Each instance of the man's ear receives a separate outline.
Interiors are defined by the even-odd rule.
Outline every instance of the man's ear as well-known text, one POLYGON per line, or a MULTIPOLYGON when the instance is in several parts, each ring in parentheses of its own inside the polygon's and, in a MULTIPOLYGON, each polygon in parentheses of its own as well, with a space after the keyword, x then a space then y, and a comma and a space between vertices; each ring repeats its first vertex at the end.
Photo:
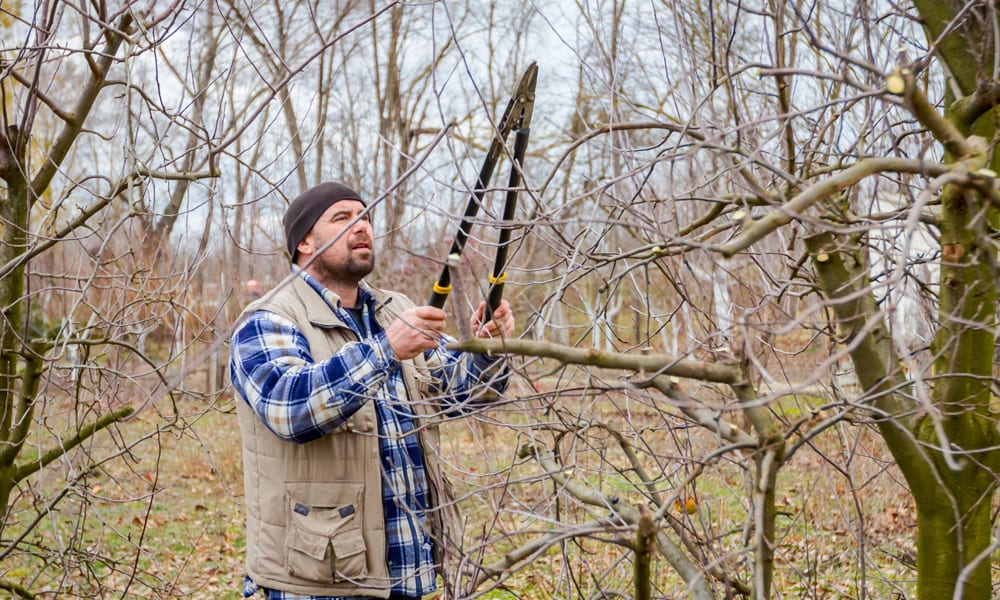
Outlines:
POLYGON ((299 255, 310 256, 314 253, 315 249, 310 239, 312 235, 307 234, 299 243, 296 249, 299 255))

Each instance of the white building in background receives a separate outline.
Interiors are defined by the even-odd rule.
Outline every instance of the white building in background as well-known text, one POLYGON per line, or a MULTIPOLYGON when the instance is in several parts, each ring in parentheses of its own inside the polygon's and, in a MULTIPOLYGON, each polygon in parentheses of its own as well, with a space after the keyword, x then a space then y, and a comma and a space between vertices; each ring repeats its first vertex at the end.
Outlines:
MULTIPOLYGON (((869 237, 872 283, 876 297, 883 309, 895 349, 906 365, 911 376, 930 360, 929 346, 935 332, 935 319, 938 309, 935 291, 939 280, 939 246, 927 227, 913 212, 885 222, 883 226, 873 229, 869 237)), ((872 214, 890 214, 910 207, 910 211, 926 209, 921 202, 891 194, 879 194, 872 207, 872 214)))

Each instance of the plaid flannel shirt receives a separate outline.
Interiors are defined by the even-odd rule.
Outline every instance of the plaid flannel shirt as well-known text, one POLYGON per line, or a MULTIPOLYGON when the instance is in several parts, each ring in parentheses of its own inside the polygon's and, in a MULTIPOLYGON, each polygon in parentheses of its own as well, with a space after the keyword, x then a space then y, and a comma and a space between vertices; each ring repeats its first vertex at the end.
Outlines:
MULTIPOLYGON (((436 590, 432 545, 424 514, 430 498, 423 457, 414 428, 414 416, 408 406, 400 362, 395 358, 384 332, 374 320, 375 298, 364 286, 359 294, 363 311, 360 326, 332 293, 301 269, 297 272, 324 298, 332 311, 358 335, 358 341, 345 344, 336 355, 320 363, 313 361, 305 336, 291 321, 267 311, 253 312, 234 334, 231 346, 231 372, 235 389, 270 430, 282 439, 302 443, 316 439, 339 427, 367 402, 375 401, 383 476, 383 506, 386 524, 387 562, 392 580, 391 594, 418 598, 436 590)), ((496 362, 488 357, 448 351, 445 346, 451 339, 445 337, 438 348, 424 352, 442 400, 456 407, 469 406, 487 388, 501 394, 509 381, 506 372, 499 376, 490 368, 496 362)), ((344 597, 312 597, 268 589, 269 600, 352 600, 344 597)), ((244 597, 252 596, 260 588, 251 579, 244 580, 244 597)))

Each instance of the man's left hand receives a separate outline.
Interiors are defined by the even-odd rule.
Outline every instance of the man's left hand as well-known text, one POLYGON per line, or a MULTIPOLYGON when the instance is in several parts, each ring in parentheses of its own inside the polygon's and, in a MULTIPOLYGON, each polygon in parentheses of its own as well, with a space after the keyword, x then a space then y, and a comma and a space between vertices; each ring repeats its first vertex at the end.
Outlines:
POLYGON ((515 329, 515 318, 507 300, 501 300, 500 305, 493 311, 492 320, 487 323, 483 324, 483 320, 487 302, 481 302, 475 313, 470 320, 470 326, 476 337, 485 338, 512 337, 515 329))

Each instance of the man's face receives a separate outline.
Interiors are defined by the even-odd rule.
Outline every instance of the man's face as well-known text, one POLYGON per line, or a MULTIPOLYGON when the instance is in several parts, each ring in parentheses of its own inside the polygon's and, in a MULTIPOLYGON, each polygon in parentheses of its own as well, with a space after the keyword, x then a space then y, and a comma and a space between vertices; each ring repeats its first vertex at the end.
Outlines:
POLYGON ((348 226, 365 208, 364 204, 355 200, 341 200, 330 206, 316 222, 297 248, 299 264, 305 264, 332 239, 339 238, 317 258, 313 260, 307 270, 315 273, 321 280, 328 279, 344 282, 357 283, 372 271, 375 259, 372 228, 367 215, 359 219, 353 225, 348 226))

